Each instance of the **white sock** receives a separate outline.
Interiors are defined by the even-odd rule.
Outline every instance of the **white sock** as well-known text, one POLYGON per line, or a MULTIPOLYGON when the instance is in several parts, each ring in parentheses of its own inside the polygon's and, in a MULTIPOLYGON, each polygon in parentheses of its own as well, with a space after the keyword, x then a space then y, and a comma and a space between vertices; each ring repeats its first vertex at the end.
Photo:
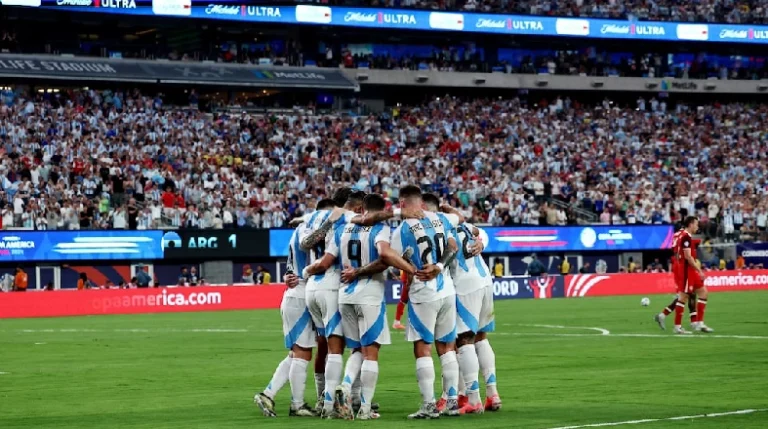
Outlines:
POLYGON ((291 396, 292 408, 297 409, 304 404, 304 395, 306 387, 307 369, 309 361, 297 358, 293 358, 289 375, 292 398, 291 396))
POLYGON ((441 395, 441 399, 443 400, 447 400, 448 396, 447 392, 448 388, 445 377, 445 373, 441 374, 441 391, 442 391, 441 395))
POLYGON ((379 365, 377 361, 364 360, 362 364, 360 377, 362 390, 361 397, 361 409, 369 410, 373 400, 379 372, 379 365))
POLYGON ((460 370, 460 388, 466 388, 466 392, 470 404, 474 405, 480 403, 478 375, 480 367, 476 351, 473 344, 468 344, 458 348, 458 359, 460 370))
POLYGON ((454 351, 450 351, 440 356, 442 372, 444 376, 445 385, 445 389, 447 392, 448 399, 458 399, 458 393, 459 365, 454 351))
POLYGON ((325 387, 325 373, 315 373, 314 375, 316 391, 316 397, 318 398, 322 398, 324 393, 325 387))
POLYGON ((347 360, 345 368, 344 378, 342 382, 342 386, 351 391, 352 385, 357 379, 360 373, 363 361, 363 357, 361 352, 353 352, 347 360))
POLYGON ((290 369, 292 358, 288 356, 279 363, 275 371, 271 380, 263 393, 273 400, 276 395, 284 386, 288 382, 290 369))
POLYGON ((486 385, 486 396, 494 396, 498 394, 496 387, 496 379, 495 354, 487 339, 475 343, 475 347, 480 367, 484 377, 486 385))
POLYGON ((326 411, 331 411, 333 408, 333 396, 341 378, 343 367, 342 355, 338 354, 329 354, 327 357, 325 375, 324 407, 326 411))
MULTIPOLYGON (((458 392, 459 396, 466 396, 465 380, 462 373, 461 369, 461 365, 460 354, 459 356, 457 352, 457 358, 459 362, 459 366, 460 368, 459 372, 458 385, 458 392)), ((479 365, 478 367, 478 372, 479 370, 479 365)))
POLYGON ((416 373, 420 392, 424 403, 434 403, 434 389, 435 373, 433 361, 431 357, 422 357, 416 359, 416 373))
MULTIPOLYGON (((361 403, 361 396, 362 388, 361 373, 360 373, 353 383, 351 389, 351 395, 353 402, 358 404, 361 403)), ((365 361, 361 365, 361 370, 362 372, 362 365, 365 361)))

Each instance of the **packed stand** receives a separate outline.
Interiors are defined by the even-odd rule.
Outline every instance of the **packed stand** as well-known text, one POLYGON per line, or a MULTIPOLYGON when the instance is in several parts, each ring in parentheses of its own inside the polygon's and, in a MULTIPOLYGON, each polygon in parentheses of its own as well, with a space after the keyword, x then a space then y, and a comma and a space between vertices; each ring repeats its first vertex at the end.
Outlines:
POLYGON ((517 99, 461 101, 448 96, 413 108, 398 107, 382 115, 356 118, 318 117, 307 111, 288 116, 247 114, 211 116, 193 109, 164 107, 163 98, 133 92, 87 91, 39 95, 33 100, 7 90, 0 93, 0 139, 4 152, 0 166, 3 226, 48 229, 195 227, 279 227, 312 208, 317 200, 344 184, 396 198, 401 184, 416 181, 426 189, 439 193, 475 222, 497 225, 538 224, 561 225, 575 222, 579 211, 593 212, 600 223, 673 223, 686 213, 698 213, 709 235, 721 233, 734 240, 747 233, 765 239, 767 212, 763 196, 768 188, 765 151, 767 107, 738 104, 671 108, 659 99, 638 99, 635 106, 620 107, 607 100, 596 106, 584 106, 565 97, 529 105, 517 99))
POLYGON ((541 0, 372 0, 330 0, 323 3, 395 8, 412 8, 434 10, 461 10, 471 12, 506 13, 527 15, 546 16, 581 17, 615 19, 631 19, 659 21, 671 21, 723 23, 768 23, 768 0, 704 0, 685 2, 670 0, 569 0, 565 1, 541 0))

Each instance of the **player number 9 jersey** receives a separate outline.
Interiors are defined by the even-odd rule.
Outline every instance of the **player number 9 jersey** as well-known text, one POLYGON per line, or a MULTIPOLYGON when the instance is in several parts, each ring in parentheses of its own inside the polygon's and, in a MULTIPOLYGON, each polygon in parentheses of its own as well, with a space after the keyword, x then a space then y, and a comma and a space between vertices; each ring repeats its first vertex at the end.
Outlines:
MULTIPOLYGON (((335 246, 338 250, 337 257, 342 267, 350 266, 354 268, 359 268, 367 265, 379 259, 377 244, 381 242, 390 243, 391 229, 384 222, 371 226, 363 226, 352 224, 348 224, 336 231, 335 238, 335 246)), ((339 302, 346 304, 366 304, 377 305, 384 301, 385 285, 385 271, 369 277, 359 278, 348 284, 342 284, 339 295, 339 302)))

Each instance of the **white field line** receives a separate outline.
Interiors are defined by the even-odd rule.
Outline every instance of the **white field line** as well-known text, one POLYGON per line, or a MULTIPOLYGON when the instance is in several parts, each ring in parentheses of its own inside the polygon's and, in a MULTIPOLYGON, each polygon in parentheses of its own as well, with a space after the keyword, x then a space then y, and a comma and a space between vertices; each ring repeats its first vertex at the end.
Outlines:
POLYGON ((11 373, 5 372, 1 372, 0 370, 0 375, 7 375, 11 373))
POLYGON ((706 418, 713 418, 736 415, 744 415, 768 411, 768 409, 746 409, 742 410, 732 411, 717 413, 703 414, 673 417, 632 420, 617 422, 596 423, 590 424, 558 427, 549 429, 577 429, 597 427, 604 427, 641 424, 668 421, 686 420, 706 418))
POLYGON ((610 335, 610 331, 606 329, 597 327, 583 327, 571 326, 555 325, 533 324, 521 324, 517 326, 538 327, 554 329, 562 329, 585 330, 591 330, 599 332, 602 335, 610 335))

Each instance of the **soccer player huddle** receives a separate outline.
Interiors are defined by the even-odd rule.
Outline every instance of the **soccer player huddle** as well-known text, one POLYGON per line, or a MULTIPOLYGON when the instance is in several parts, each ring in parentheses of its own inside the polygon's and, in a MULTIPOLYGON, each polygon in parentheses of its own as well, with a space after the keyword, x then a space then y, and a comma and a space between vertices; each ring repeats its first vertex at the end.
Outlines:
POLYGON ((438 196, 422 193, 418 186, 405 186, 399 190, 400 209, 389 210, 382 196, 342 188, 330 199, 320 200, 314 212, 301 218, 289 244, 288 270, 284 280, 288 286, 280 307, 288 355, 278 366, 267 388, 253 398, 265 416, 276 417, 274 396, 288 382, 291 393, 290 416, 369 420, 380 417, 374 397, 379 375, 379 355, 381 346, 391 344, 385 300, 386 274, 390 268, 404 273, 403 294, 408 296, 408 319, 406 337, 413 345, 418 386, 422 399, 422 406, 407 418, 430 419, 500 410, 501 400, 496 389, 495 355, 485 335, 494 330, 492 283, 490 271, 480 254, 483 248, 478 229, 467 223, 457 210, 440 204, 438 196), (304 399, 308 366, 312 359, 313 349, 317 349, 314 366, 317 403, 313 409, 304 399), (439 355, 442 372, 442 396, 438 402, 434 396, 435 368, 431 353, 433 343, 439 355), (486 387, 486 400, 484 405, 480 397, 479 374, 482 370, 486 387), (402 221, 394 229, 386 222, 395 217, 402 221), (344 348, 351 350, 344 365, 343 358, 344 348))

